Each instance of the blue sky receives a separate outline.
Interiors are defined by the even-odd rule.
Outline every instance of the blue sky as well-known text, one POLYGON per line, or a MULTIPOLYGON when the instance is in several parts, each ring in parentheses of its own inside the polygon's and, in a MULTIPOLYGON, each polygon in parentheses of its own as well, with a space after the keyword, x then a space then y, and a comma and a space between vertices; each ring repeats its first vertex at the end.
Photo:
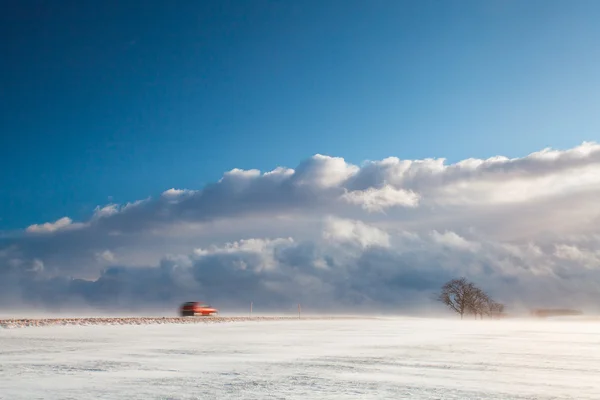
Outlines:
POLYGON ((272 169, 279 165, 292 167, 316 153, 342 157, 353 163, 390 156, 412 159, 442 156, 453 162, 469 157, 522 156, 548 146, 564 149, 599 138, 600 48, 600 3, 593 1, 460 1, 328 1, 275 2, 271 1, 169 2, 66 2, 14 1, 5 6, 0 19, 2 61, 0 79, 0 230, 17 229, 67 216, 77 220, 87 219, 97 205, 138 200, 173 187, 198 189, 233 168, 272 169))

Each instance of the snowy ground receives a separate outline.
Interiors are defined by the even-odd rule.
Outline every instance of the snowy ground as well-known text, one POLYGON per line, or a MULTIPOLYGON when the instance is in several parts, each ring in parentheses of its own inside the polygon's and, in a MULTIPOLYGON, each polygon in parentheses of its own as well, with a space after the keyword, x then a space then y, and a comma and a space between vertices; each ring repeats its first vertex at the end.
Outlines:
POLYGON ((234 322, 221 324, 180 324, 125 326, 58 326, 0 330, 0 399, 343 399, 600 399, 600 324, 596 322, 464 321, 398 319, 363 320, 234 322))
MULTIPOLYGON (((239 316, 229 317, 216 316, 204 317, 196 316, 198 317, 102 317, 84 318, 80 317, 70 318, 31 318, 19 319, 15 318, 7 319, 0 319, 0 328, 13 329, 32 327, 62 326, 69 325, 87 326, 96 325, 141 325, 164 324, 206 324, 240 322, 247 322, 251 321, 255 322, 276 321, 296 321, 301 318, 297 316, 258 316, 252 317, 248 316, 244 317, 239 316)), ((313 316, 302 316, 303 321, 304 320, 356 319, 361 317, 337 316, 339 317, 313 316)))

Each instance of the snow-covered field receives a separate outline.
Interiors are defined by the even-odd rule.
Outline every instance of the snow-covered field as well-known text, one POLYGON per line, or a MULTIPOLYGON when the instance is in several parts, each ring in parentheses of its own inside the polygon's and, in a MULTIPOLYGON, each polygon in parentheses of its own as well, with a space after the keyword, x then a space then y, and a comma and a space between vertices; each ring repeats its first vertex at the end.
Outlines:
POLYGON ((218 324, 180 324, 121 326, 58 326, 0 330, 0 399, 343 399, 600 399, 600 322, 502 321, 456 321, 398 318, 398 319, 237 322, 218 324))

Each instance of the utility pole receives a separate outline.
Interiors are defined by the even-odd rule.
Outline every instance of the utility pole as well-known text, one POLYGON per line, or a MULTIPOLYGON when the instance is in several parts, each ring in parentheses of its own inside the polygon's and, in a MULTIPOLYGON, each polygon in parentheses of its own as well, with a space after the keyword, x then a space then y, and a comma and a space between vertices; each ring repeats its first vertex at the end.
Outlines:
POLYGON ((300 320, 301 317, 301 306, 299 302, 298 304, 298 316, 300 320))
POLYGON ((253 302, 250 302, 250 317, 252 317, 253 307, 253 302))

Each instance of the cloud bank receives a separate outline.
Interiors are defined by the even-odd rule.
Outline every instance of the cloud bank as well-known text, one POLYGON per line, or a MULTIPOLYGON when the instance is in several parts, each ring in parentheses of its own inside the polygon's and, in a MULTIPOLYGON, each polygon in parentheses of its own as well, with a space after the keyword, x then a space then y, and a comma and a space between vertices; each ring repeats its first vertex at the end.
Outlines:
POLYGON ((243 308, 251 301, 265 310, 288 310, 299 302, 314 310, 371 310, 402 311, 432 308, 432 295, 447 278, 466 276, 515 309, 542 306, 576 307, 596 310, 600 304, 600 144, 585 143, 568 151, 547 149, 519 158, 468 159, 450 165, 443 159, 403 160, 392 157, 355 166, 340 158, 315 154, 294 168, 279 167, 269 172, 236 169, 226 172, 220 180, 202 188, 168 189, 159 195, 126 204, 99 205, 87 221, 74 221, 67 217, 26 227, 20 232, 6 233, 0 244, 0 309, 36 304, 53 309, 68 308, 75 304, 102 308, 171 307, 190 299, 208 300, 222 307, 243 308))

